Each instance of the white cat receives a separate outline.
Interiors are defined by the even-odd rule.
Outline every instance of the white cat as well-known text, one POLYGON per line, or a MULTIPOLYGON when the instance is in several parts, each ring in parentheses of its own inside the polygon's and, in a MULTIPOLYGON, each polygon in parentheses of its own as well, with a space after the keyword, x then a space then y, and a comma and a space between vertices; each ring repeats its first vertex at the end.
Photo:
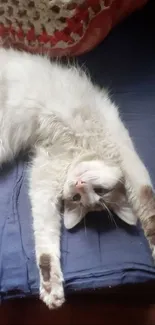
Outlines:
POLYGON ((64 223, 67 228, 71 228, 77 224, 89 210, 104 209, 115 211, 119 217, 129 224, 136 224, 136 217, 140 218, 146 234, 153 244, 155 229, 155 201, 151 182, 148 172, 138 156, 135 150, 127 130, 121 121, 117 108, 110 100, 107 93, 95 86, 83 72, 74 67, 68 67, 62 66, 57 63, 51 63, 48 58, 10 50, 0 49, 0 164, 11 160, 23 149, 31 149, 34 154, 30 174, 30 196, 32 207, 37 264, 40 272, 40 295, 42 300, 51 308, 59 307, 64 301, 63 280, 60 263, 60 253, 61 201, 64 200, 64 223))

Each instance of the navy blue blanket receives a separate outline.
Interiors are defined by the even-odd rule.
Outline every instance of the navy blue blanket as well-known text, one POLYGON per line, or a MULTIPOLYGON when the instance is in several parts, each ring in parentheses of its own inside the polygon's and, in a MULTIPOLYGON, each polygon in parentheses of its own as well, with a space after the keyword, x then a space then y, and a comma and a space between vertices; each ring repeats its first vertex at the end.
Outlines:
MULTIPOLYGON (((124 120, 130 131, 139 153, 149 170, 154 183, 155 184, 155 98, 154 86, 155 82, 155 56, 153 44, 155 37, 155 30, 152 29, 149 8, 135 14, 113 30, 103 43, 90 53, 79 58, 79 64, 85 63, 92 75, 92 78, 102 86, 105 86, 112 90, 111 94, 116 103, 119 104, 124 120)), ((62 242, 62 264, 64 275, 66 292, 84 289, 91 289, 116 286, 131 283, 146 282, 155 278, 155 270, 148 245, 140 228, 128 226, 115 216, 116 225, 111 223, 106 214, 102 213, 93 214, 86 219, 86 227, 81 223, 76 229, 69 231, 63 229, 62 242)), ((11 166, 6 166, 0 173, 0 291, 2 299, 14 296, 37 295, 39 290, 39 278, 35 260, 33 231, 30 205, 27 188, 27 161, 23 159, 17 161, 11 166)))

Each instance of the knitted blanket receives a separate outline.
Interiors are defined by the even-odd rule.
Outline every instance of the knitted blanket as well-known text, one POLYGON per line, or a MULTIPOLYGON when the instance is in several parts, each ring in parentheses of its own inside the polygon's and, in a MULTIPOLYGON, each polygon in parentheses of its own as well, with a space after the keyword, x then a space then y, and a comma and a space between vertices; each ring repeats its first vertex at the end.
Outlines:
POLYGON ((104 39, 114 25, 115 25, 123 18, 136 9, 139 8, 147 2, 147 0, 0 0, 0 44, 4 46, 12 46, 19 49, 22 49, 37 53, 47 53, 52 56, 77 55, 89 51, 104 39))

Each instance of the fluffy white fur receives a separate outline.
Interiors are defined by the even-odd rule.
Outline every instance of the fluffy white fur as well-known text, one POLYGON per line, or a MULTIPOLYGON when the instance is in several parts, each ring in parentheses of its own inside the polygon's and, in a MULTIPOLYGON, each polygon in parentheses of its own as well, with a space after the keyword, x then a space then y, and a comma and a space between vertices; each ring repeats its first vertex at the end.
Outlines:
POLYGON ((49 61, 47 57, 35 56, 10 50, 0 49, 0 160, 1 164, 14 158, 22 149, 31 149, 34 153, 30 175, 30 196, 32 207, 36 253, 36 257, 40 273, 40 295, 43 301, 51 308, 59 307, 64 301, 63 280, 60 264, 60 253, 61 199, 64 199, 64 222, 67 228, 71 228, 77 224, 89 210, 100 209, 112 209, 125 221, 130 224, 136 224, 136 217, 143 218, 154 213, 150 208, 149 201, 142 199, 142 188, 152 188, 150 177, 145 167, 138 156, 128 133, 119 116, 118 109, 110 100, 106 92, 95 86, 83 72, 74 67, 69 68, 49 61))

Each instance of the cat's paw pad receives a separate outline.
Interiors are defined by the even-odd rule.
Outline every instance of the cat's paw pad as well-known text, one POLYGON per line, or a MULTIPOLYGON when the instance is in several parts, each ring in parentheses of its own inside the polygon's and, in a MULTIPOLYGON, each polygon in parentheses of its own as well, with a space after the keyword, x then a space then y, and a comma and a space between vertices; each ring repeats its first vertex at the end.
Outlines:
POLYGON ((47 308, 54 309, 60 307, 64 303, 65 299, 64 295, 63 284, 61 283, 51 283, 51 290, 49 291, 46 290, 44 286, 44 285, 41 284, 40 289, 40 297, 43 302, 49 307, 47 308))
POLYGON ((39 265, 40 269, 40 297, 50 309, 58 308, 59 307, 63 304, 65 300, 64 295, 63 282, 63 278, 62 273, 60 267, 59 260, 55 258, 53 260, 53 257, 48 254, 42 254, 40 257, 40 261, 39 265))

